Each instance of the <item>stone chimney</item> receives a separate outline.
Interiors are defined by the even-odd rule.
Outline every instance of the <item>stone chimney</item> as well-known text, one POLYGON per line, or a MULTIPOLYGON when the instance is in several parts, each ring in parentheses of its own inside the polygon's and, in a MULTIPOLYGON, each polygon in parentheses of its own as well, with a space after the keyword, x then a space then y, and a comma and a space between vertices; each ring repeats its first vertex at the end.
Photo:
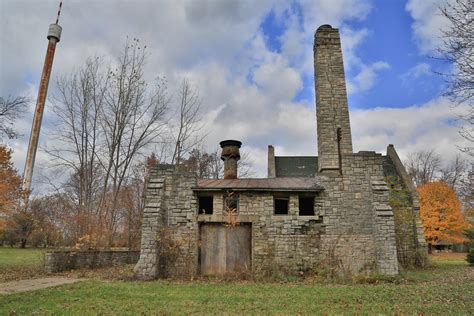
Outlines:
POLYGON ((224 162, 224 179, 237 179, 238 171, 237 162, 240 158, 240 153, 239 149, 242 144, 240 141, 234 140, 225 140, 220 142, 220 145, 222 149, 221 158, 224 162))
POLYGON ((268 145, 268 172, 267 177, 270 178, 275 178, 276 176, 276 170, 275 155, 275 151, 273 146, 272 145, 268 145))
POLYGON ((342 156, 346 154, 352 154, 352 143, 345 78, 339 30, 328 25, 322 25, 317 30, 315 34, 314 45, 314 58, 316 101, 318 152, 318 168, 320 172, 335 170, 342 172, 342 156))

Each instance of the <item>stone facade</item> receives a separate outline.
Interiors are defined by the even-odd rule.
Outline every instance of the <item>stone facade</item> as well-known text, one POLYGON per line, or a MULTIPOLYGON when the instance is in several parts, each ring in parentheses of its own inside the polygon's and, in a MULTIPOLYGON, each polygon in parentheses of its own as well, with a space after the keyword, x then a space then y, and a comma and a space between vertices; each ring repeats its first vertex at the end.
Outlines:
POLYGON ((318 142, 319 171, 332 170, 340 170, 340 162, 339 158, 340 154, 352 154, 352 144, 348 105, 344 70, 339 31, 328 25, 323 25, 316 31, 314 43, 314 59, 316 95, 317 132, 318 142))
MULTIPOLYGON (((317 174, 317 181, 325 190, 299 191, 233 190, 239 201, 235 221, 239 224, 251 224, 251 268, 254 273, 264 274, 273 269, 278 269, 292 273, 311 271, 331 252, 340 260, 342 268, 355 273, 375 270, 384 274, 398 274, 398 266, 392 210, 388 204, 388 187, 384 181, 382 155, 370 151, 344 156, 342 176, 339 172, 317 174), (314 196, 313 215, 299 215, 299 197, 314 196), (288 197, 288 213, 284 215, 275 215, 275 197, 288 197)), ((161 276, 186 277, 199 274, 199 226, 207 223, 226 224, 228 220, 224 200, 228 190, 223 189, 206 192, 198 187, 198 180, 194 174, 178 171, 172 166, 160 166, 153 170, 148 186, 143 228, 141 255, 135 270, 137 276, 144 279, 151 279, 161 276), (179 254, 171 266, 161 264, 159 250, 160 232, 166 228, 177 244, 179 254), (212 195, 212 214, 198 214, 198 197, 203 194, 212 195)))
POLYGON ((45 262, 44 266, 47 273, 52 273, 76 269, 87 268, 109 267, 118 264, 135 264, 138 260, 140 252, 139 251, 117 250, 106 250, 94 251, 81 251, 77 252, 71 251, 51 251, 45 253, 45 262))
POLYGON ((152 279, 159 276, 176 275, 191 275, 196 273, 197 265, 197 254, 198 224, 196 220, 196 197, 191 189, 196 183, 196 175, 176 171, 172 166, 162 165, 152 170, 147 186, 142 228, 141 251, 140 257, 134 271, 138 277, 144 279, 152 279), (160 242, 159 237, 165 235, 176 241, 177 253, 179 254, 173 264, 166 265, 159 246, 160 242))
MULTIPOLYGON (((393 212, 389 204, 390 189, 386 181, 387 164, 410 187, 411 183, 393 147, 388 147, 387 156, 368 151, 353 153, 342 57, 338 30, 326 25, 317 29, 315 41, 316 102, 318 128, 318 157, 276 157, 273 146, 268 147, 268 179, 234 179, 234 176, 216 180, 197 179, 194 174, 183 172, 173 166, 161 165, 152 170, 147 189, 143 223, 140 259, 135 267, 137 277, 147 279, 167 276, 186 277, 202 273, 242 272, 242 269, 259 274, 265 274, 276 269, 290 273, 316 272, 324 263, 336 265, 342 270, 354 273, 376 272, 389 275, 398 274, 397 245, 393 212), (235 229, 240 226, 246 229, 235 229)), ((418 220, 413 226, 413 249, 423 248, 424 240, 418 220)), ((233 148, 233 157, 239 157, 240 142, 228 140, 221 143, 224 160, 229 158, 227 144, 239 144, 233 148)), ((418 218, 417 195, 412 189, 412 213, 418 218)))

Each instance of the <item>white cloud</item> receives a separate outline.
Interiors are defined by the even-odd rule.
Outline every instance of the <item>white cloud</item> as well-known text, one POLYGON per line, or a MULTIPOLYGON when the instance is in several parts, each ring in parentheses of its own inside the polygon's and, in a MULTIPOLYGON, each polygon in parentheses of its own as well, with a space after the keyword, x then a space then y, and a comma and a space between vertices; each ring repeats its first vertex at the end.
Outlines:
MULTIPOLYGON (((156 75, 167 75, 171 93, 183 77, 187 77, 198 89, 203 101, 203 118, 207 125, 208 136, 204 145, 208 148, 215 148, 221 139, 234 138, 243 140, 243 148, 250 153, 260 176, 266 175, 266 145, 274 144, 278 155, 316 155, 317 150, 314 100, 296 102, 292 99, 302 87, 302 77, 313 75, 313 36, 317 26, 328 23, 341 29, 345 66, 357 75, 351 82, 353 91, 363 91, 374 87, 379 73, 390 68, 384 61, 366 62, 358 54, 359 45, 370 35, 370 30, 349 28, 344 22, 355 19, 362 19, 372 10, 368 1, 346 0, 300 1, 302 16, 298 17, 291 2, 281 1, 199 1, 180 1, 139 2, 117 1, 112 5, 107 1, 89 2, 86 7, 82 2, 65 2, 62 15, 63 37, 58 45, 53 70, 53 77, 70 72, 75 67, 81 65, 86 57, 93 54, 109 56, 119 53, 126 35, 140 38, 148 47, 150 53, 146 76, 153 79, 156 75), (273 7, 281 24, 286 28, 281 38, 281 54, 267 48, 260 26, 263 19, 273 7)), ((49 21, 54 21, 57 1, 24 1, 0 2, 0 12, 2 31, 0 93, 5 94, 31 94, 35 96, 47 43, 45 35, 49 21)), ((420 119, 415 116, 417 106, 405 109, 392 109, 362 110, 351 113, 355 148, 383 150, 388 143, 392 142, 403 151, 411 149, 410 144, 419 144, 429 133, 414 127, 420 119), (389 120, 391 116, 401 115, 399 120, 389 120), (407 130, 402 129, 402 121, 407 125, 407 130)), ((14 149, 15 166, 22 170, 31 121, 30 115, 17 123, 25 137, 10 142, 14 149)), ((442 144, 455 143, 456 127, 441 124, 446 133, 438 136, 442 144), (443 142, 445 135, 451 135, 443 142)), ((54 131, 54 119, 49 103, 46 107, 43 132, 54 131)), ((436 133, 440 126, 429 121, 425 128, 436 133)), ((43 153, 38 153, 39 166, 48 159, 43 153)), ((41 143, 55 141, 42 132, 41 143)), ((54 93, 55 86, 52 80, 49 93, 54 93)), ((443 118, 439 116, 431 119, 436 123, 443 118)), ((37 169, 34 177, 42 171, 37 169)), ((442 111, 447 118, 451 115, 442 111)))
POLYGON ((465 146, 467 141, 459 135, 459 127, 456 123, 457 116, 467 109, 461 106, 457 107, 445 98, 438 98, 421 105, 415 105, 404 108, 381 108, 357 110, 351 112, 351 123, 353 135, 354 150, 374 150, 384 153, 386 146, 390 143, 394 144, 400 155, 405 158, 408 153, 419 150, 426 150, 435 149, 446 160, 452 159, 459 152, 455 146, 465 146))
POLYGON ((368 37, 370 33, 368 29, 364 28, 357 30, 347 27, 341 28, 341 44, 343 52, 345 69, 348 70, 352 69, 353 67, 363 65, 362 61, 360 59, 357 55, 356 50, 361 43, 368 37))
POLYGON ((419 79, 420 77, 429 75, 433 74, 433 72, 430 65, 426 63, 422 62, 417 64, 411 68, 405 73, 401 75, 401 79, 405 81, 407 81, 413 79, 419 79))
POLYGON ((439 8, 452 0, 432 0, 428 1, 424 0, 409 0, 406 5, 406 9, 414 20, 412 25, 413 37, 421 53, 426 54, 434 54, 441 43, 441 31, 447 24, 447 20, 442 15, 439 8))
POLYGON ((355 94, 355 93, 367 91, 373 88, 381 71, 390 69, 390 65, 384 61, 377 61, 370 63, 363 62, 357 53, 357 48, 371 33, 368 29, 364 28, 355 30, 345 26, 341 31, 341 43, 343 51, 345 71, 346 71, 346 81, 348 94, 355 94), (353 77, 347 76, 351 71, 357 74, 353 77))
POLYGON ((375 85, 377 77, 379 72, 385 70, 390 69, 390 65, 387 63, 382 61, 378 61, 368 65, 363 65, 365 64, 360 65, 360 72, 355 76, 353 80, 348 80, 347 86, 349 95, 352 93, 366 91, 370 89, 375 85))
POLYGON ((277 100, 291 100, 300 88, 302 88, 302 82, 299 73, 294 69, 288 67, 287 62, 278 55, 273 62, 264 64, 257 68, 254 73, 254 80, 258 86, 262 87, 267 93, 277 100))

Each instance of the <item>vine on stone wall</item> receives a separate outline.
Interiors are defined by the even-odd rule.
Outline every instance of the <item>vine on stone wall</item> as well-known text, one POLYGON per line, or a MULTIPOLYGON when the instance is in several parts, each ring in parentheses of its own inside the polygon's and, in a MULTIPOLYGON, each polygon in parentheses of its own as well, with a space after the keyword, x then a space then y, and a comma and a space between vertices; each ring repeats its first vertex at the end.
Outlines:
POLYGON ((224 207, 225 225, 227 227, 234 227, 238 224, 237 220, 238 210, 238 200, 235 195, 233 191, 228 190, 225 194, 224 199, 224 203, 225 209, 224 207))
POLYGON ((418 267, 422 267, 426 265, 426 253, 424 256, 422 251, 417 250, 416 219, 416 215, 413 211, 413 203, 411 193, 399 177, 388 177, 385 179, 390 189, 389 192, 389 203, 392 209, 394 215, 395 231, 398 261, 403 268, 418 267))

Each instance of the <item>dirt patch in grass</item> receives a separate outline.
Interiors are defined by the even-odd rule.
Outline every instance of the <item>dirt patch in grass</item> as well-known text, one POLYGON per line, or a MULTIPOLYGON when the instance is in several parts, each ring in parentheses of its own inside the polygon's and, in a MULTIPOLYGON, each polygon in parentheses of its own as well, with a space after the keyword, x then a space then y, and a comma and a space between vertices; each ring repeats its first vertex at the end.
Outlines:
POLYGON ((20 292, 25 292, 57 286, 74 283, 82 280, 76 279, 61 277, 50 277, 46 278, 32 279, 27 280, 15 281, 3 283, 0 283, 0 294, 10 294, 20 292))
POLYGON ((20 266, 18 267, 9 267, 0 269, 0 283, 19 280, 40 278, 48 275, 44 271, 43 266, 34 266, 30 267, 26 266, 20 266))

